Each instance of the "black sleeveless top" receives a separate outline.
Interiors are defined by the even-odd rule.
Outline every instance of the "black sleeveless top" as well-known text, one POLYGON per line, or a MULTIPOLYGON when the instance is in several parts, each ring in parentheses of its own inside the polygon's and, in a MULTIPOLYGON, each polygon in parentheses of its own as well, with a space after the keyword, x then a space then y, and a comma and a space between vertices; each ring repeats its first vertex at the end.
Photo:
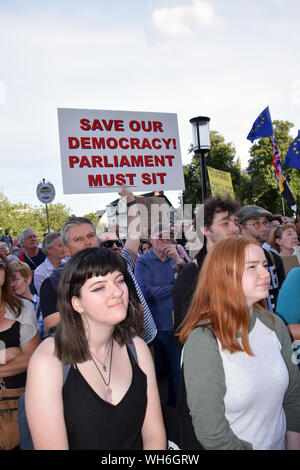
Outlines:
POLYGON ((137 364, 127 346, 128 353, 132 367, 132 380, 129 388, 119 404, 113 405, 102 399, 88 384, 76 366, 71 366, 63 387, 63 394, 64 414, 70 450, 143 450, 141 431, 145 416, 147 401, 147 377, 137 364))
MULTIPOLYGON (((3 341, 6 349, 12 347, 20 347, 20 323, 16 320, 9 329, 0 332, 0 341, 3 341)), ((26 371, 11 377, 2 377, 6 387, 11 389, 14 388, 24 387, 26 382, 26 371)))

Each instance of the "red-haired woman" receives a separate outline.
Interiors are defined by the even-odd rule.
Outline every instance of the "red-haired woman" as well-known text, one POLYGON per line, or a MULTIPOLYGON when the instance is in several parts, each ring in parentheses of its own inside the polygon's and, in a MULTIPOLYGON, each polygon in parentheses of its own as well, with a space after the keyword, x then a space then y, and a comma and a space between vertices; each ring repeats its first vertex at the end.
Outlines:
POLYGON ((29 360, 33 352, 40 342, 40 339, 36 317, 32 303, 26 299, 21 299, 14 294, 11 287, 11 269, 6 259, 0 255, 0 370, 0 449, 9 450, 19 445, 19 435, 17 417, 18 398, 23 393, 26 380, 26 372, 29 360))
POLYGON ((183 363, 188 405, 190 409, 197 438, 206 449, 300 449, 300 379, 298 367, 292 361, 291 341, 285 325, 279 317, 264 310, 262 301, 268 296, 269 276, 266 259, 261 247, 254 239, 246 237, 228 237, 217 242, 206 257, 192 302, 191 306, 180 333, 180 339, 184 344, 183 363))

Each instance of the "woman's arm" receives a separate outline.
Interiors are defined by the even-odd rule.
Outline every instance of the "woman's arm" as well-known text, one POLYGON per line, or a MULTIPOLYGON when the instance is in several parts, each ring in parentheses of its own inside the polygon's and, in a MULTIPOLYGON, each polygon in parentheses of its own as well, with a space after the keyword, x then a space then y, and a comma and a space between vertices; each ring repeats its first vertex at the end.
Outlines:
POLYGON ((286 436, 286 450, 300 450, 300 433, 295 432, 291 431, 287 431, 286 436))
POLYGON ((11 347, 1 351, 2 354, 4 354, 3 359, 2 361, 1 359, 1 364, 5 364, 13 359, 18 356, 22 354, 22 349, 19 347, 11 347))
POLYGON ((149 348, 143 340, 135 337, 134 342, 136 348, 139 366, 147 376, 147 404, 146 413, 142 429, 143 449, 146 450, 166 450, 166 435, 161 408, 160 400, 154 366, 151 354, 149 348))
POLYGON ((1 365, 0 366, 0 376, 5 377, 10 377, 26 371, 30 358, 33 353, 40 343, 40 336, 38 332, 21 350, 21 354, 15 354, 14 351, 10 352, 9 349, 12 349, 16 351, 20 348, 9 348, 7 351, 6 363, 1 365))
MULTIPOLYGON (((132 256, 133 260, 136 258, 139 247, 141 234, 140 225, 140 218, 137 203, 127 206, 127 238, 124 247, 132 256)), ((120 196, 125 199, 127 203, 133 203, 135 200, 134 194, 122 184, 122 189, 119 193, 120 196)))
POLYGON ((288 330, 294 341, 295 340, 300 340, 300 324, 288 324, 287 327, 288 330))
POLYGON ((63 402, 62 398, 63 376, 63 368, 62 364, 54 354, 54 342, 53 338, 47 338, 39 347, 33 355, 29 363, 27 377, 25 399, 26 413, 31 434, 35 450, 65 450, 69 449, 67 434, 64 419, 63 402))

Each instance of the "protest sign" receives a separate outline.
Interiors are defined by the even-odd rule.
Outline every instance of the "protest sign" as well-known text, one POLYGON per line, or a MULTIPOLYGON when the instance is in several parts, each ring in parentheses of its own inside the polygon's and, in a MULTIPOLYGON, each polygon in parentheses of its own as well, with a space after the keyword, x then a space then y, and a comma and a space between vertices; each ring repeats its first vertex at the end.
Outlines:
POLYGON ((39 201, 45 204, 49 204, 54 201, 55 195, 55 189, 53 185, 49 182, 45 182, 44 178, 43 181, 39 183, 36 189, 37 199, 38 197, 39 201))
POLYGON ((172 113, 162 113, 98 110, 88 110, 59 108, 58 112, 63 190, 65 194, 105 192, 119 192, 123 183, 132 191, 151 191, 180 190, 184 189, 184 181, 178 130, 177 115, 172 113))
POLYGON ((209 167, 207 167, 211 189, 212 196, 215 196, 217 194, 229 195, 233 198, 235 198, 232 184, 231 173, 219 170, 209 167))

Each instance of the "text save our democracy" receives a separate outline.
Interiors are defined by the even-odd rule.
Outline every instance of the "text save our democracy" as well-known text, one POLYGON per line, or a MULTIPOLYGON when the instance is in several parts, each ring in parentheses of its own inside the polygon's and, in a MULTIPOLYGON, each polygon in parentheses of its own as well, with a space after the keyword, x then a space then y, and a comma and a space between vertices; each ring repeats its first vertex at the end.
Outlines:
MULTIPOLYGON (((174 155, 145 155, 145 151, 161 149, 171 151, 176 149, 176 139, 172 138, 141 138, 133 137, 129 138, 125 137, 117 138, 111 136, 109 137, 68 137, 68 146, 70 150, 81 149, 106 149, 107 155, 91 155, 91 152, 84 152, 85 155, 69 155, 69 168, 108 168, 112 167, 116 168, 125 167, 158 167, 173 166, 172 161, 175 157, 174 155), (116 148, 123 150, 122 155, 115 155, 116 148), (129 153, 142 153, 137 155, 124 155, 129 148, 129 153), (135 152, 136 149, 143 152, 135 152)), ((126 177, 130 185, 134 184, 134 179, 137 175, 133 173, 128 174, 106 175, 88 175, 89 186, 110 186, 116 184, 126 184, 126 177)), ((92 126, 87 118, 80 121, 82 130, 102 131, 107 130, 124 131, 123 121, 112 120, 107 122, 104 120, 93 120, 92 126)), ((158 132, 164 132, 161 121, 148 121, 148 123, 141 121, 131 121, 129 124, 131 131, 158 132)), ((162 184, 167 173, 145 173, 140 176, 142 176, 142 184, 156 184, 158 179, 162 184)))

